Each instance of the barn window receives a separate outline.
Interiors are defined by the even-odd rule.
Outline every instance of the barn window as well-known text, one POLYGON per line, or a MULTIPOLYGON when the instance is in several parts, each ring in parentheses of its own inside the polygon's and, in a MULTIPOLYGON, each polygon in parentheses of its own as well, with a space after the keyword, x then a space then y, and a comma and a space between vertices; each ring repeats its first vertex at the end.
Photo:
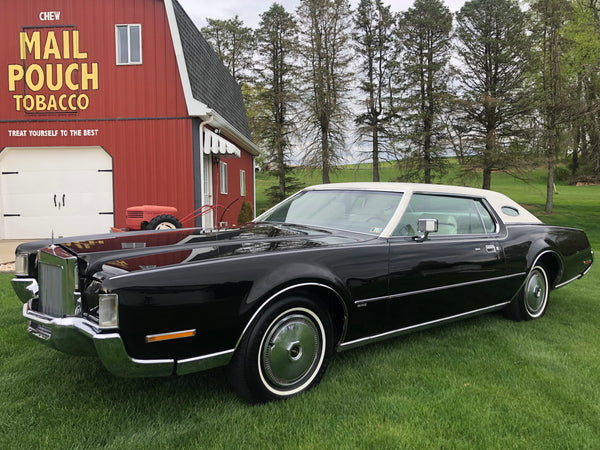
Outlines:
POLYGON ((240 170, 240 196, 246 196, 246 174, 244 170, 240 170))
POLYGON ((131 24, 127 25, 115 25, 116 37, 116 59, 117 65, 136 65, 142 63, 141 24, 131 24))
POLYGON ((227 168, 227 164, 222 162, 220 164, 220 193, 222 194, 226 194, 228 193, 228 189, 227 168))

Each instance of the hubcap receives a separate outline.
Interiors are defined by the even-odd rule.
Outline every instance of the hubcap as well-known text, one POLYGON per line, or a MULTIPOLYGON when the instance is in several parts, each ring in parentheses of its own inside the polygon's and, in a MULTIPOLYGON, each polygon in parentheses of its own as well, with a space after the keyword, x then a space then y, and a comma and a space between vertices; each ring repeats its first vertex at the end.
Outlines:
POLYGON ((538 269, 534 269, 527 281, 525 288, 525 306, 530 314, 535 317, 541 313, 545 305, 547 298, 547 283, 543 272, 538 269))
POLYGON ((317 325, 308 317, 303 314, 292 314, 283 317, 276 321, 269 330, 263 342, 261 350, 261 363, 265 375, 270 384, 280 389, 292 389, 310 379, 320 365, 322 349, 322 339, 317 325))
POLYGON ((168 222, 163 222, 159 224, 158 224, 155 229, 158 230, 173 229, 177 228, 172 223, 168 222))

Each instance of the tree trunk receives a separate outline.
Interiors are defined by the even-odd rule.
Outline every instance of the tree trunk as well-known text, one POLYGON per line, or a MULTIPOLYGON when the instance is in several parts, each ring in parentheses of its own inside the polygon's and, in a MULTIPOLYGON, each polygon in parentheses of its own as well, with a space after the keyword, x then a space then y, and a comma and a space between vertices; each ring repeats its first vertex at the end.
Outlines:
POLYGON ((373 182, 380 182, 379 165, 379 160, 378 137, 378 132, 377 128, 374 128, 373 133, 372 153, 373 167, 373 182))

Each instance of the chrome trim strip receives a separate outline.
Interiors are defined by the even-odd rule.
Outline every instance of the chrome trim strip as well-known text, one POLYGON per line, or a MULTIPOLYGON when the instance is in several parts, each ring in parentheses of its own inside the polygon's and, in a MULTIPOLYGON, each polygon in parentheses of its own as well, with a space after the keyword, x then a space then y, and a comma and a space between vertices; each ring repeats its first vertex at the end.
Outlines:
POLYGON ((371 336, 350 341, 343 343, 339 346, 341 350, 345 350, 386 339, 404 334, 418 330, 425 329, 439 324, 446 323, 500 309, 509 304, 511 302, 509 301, 487 307, 448 317, 406 327, 399 329, 386 332, 371 336))
POLYGON ((584 274, 585 272, 581 274, 580 274, 575 277, 571 278, 571 279, 559 284, 554 287, 554 289, 557 289, 566 285, 581 278, 584 274))
POLYGON ((176 361, 176 375, 184 375, 192 373, 210 369, 228 364, 232 357, 235 349, 231 349, 211 354, 196 357, 179 360, 176 361))
POLYGON ((252 316, 246 325, 235 345, 235 349, 237 349, 246 332, 263 309, 272 301, 280 296, 284 293, 294 289, 309 286, 315 286, 325 288, 333 292, 339 300, 344 310, 344 323, 342 332, 340 338, 340 342, 345 337, 348 319, 348 311, 347 306, 343 299, 336 290, 327 285, 314 282, 309 282, 290 286, 274 294, 265 301, 252 316))
POLYGON ((491 278, 448 285, 414 291, 411 291, 387 296, 358 300, 354 303, 357 305, 384 300, 390 300, 404 297, 414 295, 433 292, 442 290, 455 288, 495 281, 517 277, 526 275, 526 271, 514 274, 491 278))

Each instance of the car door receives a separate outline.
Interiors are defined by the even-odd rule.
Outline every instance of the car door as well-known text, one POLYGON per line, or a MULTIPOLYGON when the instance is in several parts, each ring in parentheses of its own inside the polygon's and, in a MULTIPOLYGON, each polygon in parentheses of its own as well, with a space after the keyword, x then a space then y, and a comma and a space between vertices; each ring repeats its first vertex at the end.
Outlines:
POLYGON ((413 194, 404 215, 389 241, 390 247, 389 273, 390 311, 393 329, 411 327, 490 308, 503 301, 503 256, 499 241, 499 223, 490 212, 482 199, 465 197, 425 194, 413 194), (418 219, 437 219, 438 231, 419 237, 417 231, 418 219))

